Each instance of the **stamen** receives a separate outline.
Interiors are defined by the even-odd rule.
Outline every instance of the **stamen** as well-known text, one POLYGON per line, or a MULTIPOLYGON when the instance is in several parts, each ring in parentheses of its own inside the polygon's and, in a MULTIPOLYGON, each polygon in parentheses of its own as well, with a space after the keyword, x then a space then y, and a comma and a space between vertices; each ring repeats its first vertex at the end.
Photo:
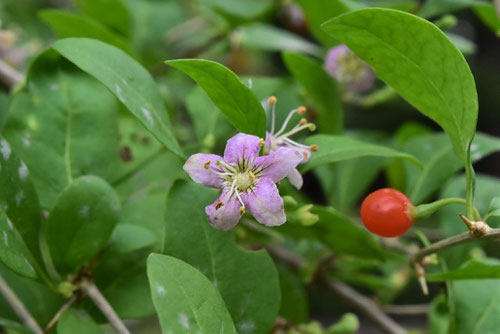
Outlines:
POLYGON ((255 180, 255 174, 251 171, 248 172, 248 173, 251 180, 253 183, 255 180))
POLYGON ((318 151, 319 147, 317 144, 312 144, 314 145, 310 145, 310 150, 315 152, 318 151))
POLYGON ((228 170, 234 173, 236 172, 236 169, 232 166, 231 166, 228 164, 222 161, 218 160, 216 161, 216 165, 217 165, 225 167, 228 170))
POLYGON ((299 106, 301 107, 297 108, 297 113, 300 115, 302 115, 306 113, 307 111, 307 109, 303 106, 299 106))
MULTIPOLYGON (((238 190, 235 190, 235 193, 243 208, 244 206, 245 208, 245 205, 242 200, 239 194, 238 190)), ((241 211, 241 208, 240 209, 241 211)))
POLYGON ((265 140, 261 138, 259 141, 258 145, 260 146, 264 146, 265 144, 265 140))
POLYGON ((215 209, 216 210, 220 209, 223 205, 224 207, 224 203, 220 200, 218 200, 216 204, 215 209))
POLYGON ((275 111, 276 107, 277 99, 275 96, 271 96, 270 98, 269 96, 268 102, 271 106, 272 104, 272 119, 271 130, 271 134, 274 133, 275 125, 275 111))
POLYGON ((245 212, 245 208, 246 207, 242 206, 239 208, 239 212, 240 216, 243 216, 245 212))
POLYGON ((307 119, 306 118, 302 118, 299 122, 299 125, 303 125, 307 124, 307 119))
POLYGON ((208 170, 210 167, 211 161, 209 160, 205 162, 204 167, 204 168, 208 170))
POLYGON ((288 137, 305 129, 309 127, 310 131, 315 131, 316 127, 314 124, 310 123, 307 123, 291 130, 287 133, 284 134, 279 137, 282 138, 288 137))
MULTIPOLYGON (((281 128, 275 135, 275 136, 279 136, 286 128, 293 115, 297 112, 297 109, 293 109, 295 110, 290 111, 281 128)), ((272 132, 271 133, 272 135, 272 132)))
POLYGON ((290 145, 300 148, 306 149, 310 149, 310 146, 305 145, 294 141, 289 138, 283 138, 283 141, 290 145))

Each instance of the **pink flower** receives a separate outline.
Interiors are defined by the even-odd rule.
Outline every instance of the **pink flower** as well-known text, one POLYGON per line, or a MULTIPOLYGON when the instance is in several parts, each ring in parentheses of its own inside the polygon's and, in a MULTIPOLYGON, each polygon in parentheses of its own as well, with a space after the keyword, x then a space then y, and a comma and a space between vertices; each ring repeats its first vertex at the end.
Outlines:
POLYGON ((235 226, 247 209, 255 217, 257 221, 268 226, 277 226, 285 223, 286 219, 284 209, 283 200, 280 196, 275 183, 286 177, 304 158, 299 150, 283 147, 279 148, 265 156, 259 156, 260 147, 264 144, 262 140, 255 136, 240 133, 228 140, 223 157, 217 155, 197 153, 188 159, 183 168, 195 182, 211 188, 222 189, 222 193, 215 202, 205 208, 209 222, 215 228, 221 230, 229 230, 235 226))
POLYGON ((330 49, 327 54, 325 60, 325 68, 326 72, 340 83, 346 86, 347 90, 354 93, 361 93, 366 92, 372 89, 375 81, 375 74, 371 67, 354 53, 345 45, 340 45, 330 49))

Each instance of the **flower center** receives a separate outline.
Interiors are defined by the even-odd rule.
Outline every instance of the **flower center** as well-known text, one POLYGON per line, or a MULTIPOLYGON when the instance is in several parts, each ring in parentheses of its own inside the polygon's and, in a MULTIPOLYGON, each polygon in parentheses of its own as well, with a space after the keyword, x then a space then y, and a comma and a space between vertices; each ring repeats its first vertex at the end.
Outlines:
POLYGON ((255 176, 252 178, 250 174, 248 174, 252 172, 239 172, 234 175, 234 179, 236 188, 241 192, 245 192, 252 186, 255 179, 255 176))

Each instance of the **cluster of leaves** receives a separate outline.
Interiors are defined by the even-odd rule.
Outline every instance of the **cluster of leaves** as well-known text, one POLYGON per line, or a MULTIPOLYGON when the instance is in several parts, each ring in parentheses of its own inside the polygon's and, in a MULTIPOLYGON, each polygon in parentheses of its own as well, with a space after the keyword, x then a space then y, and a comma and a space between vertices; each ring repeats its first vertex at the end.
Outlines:
MULTIPOLYGON (((478 104, 474 78, 463 55, 472 52, 472 42, 439 28, 442 15, 469 7, 495 32, 500 31, 500 21, 492 4, 474 1, 427 1, 419 8, 417 1, 296 0, 298 7, 281 6, 272 1, 232 0, 173 1, 129 0, 76 0, 74 10, 44 9, 24 30, 48 44, 26 68, 26 80, 6 97, 0 94, 0 274, 41 326, 45 326, 74 292, 79 298, 51 330, 58 333, 99 333, 107 330, 102 313, 80 293, 80 280, 91 278, 121 318, 134 319, 156 316, 164 333, 349 333, 357 331, 357 321, 350 313, 328 329, 309 321, 309 313, 325 314, 319 299, 307 291, 319 272, 362 289, 382 304, 421 302, 407 256, 393 250, 359 226, 357 218, 352 218, 360 199, 383 172, 389 185, 406 193, 416 205, 436 198, 465 197, 475 178, 456 175, 476 161, 500 149, 500 139, 476 132, 478 104), (232 232, 215 231, 208 223, 203 208, 217 197, 216 191, 195 185, 181 169, 189 153, 221 151, 226 140, 237 131, 265 137, 266 125, 265 102, 270 95, 277 96, 277 120, 283 120, 289 110, 306 104, 320 132, 304 140, 321 148, 300 171, 306 174, 305 191, 299 192, 284 181, 280 186, 289 222, 272 230, 258 225, 249 217, 232 232), (409 104, 439 125, 445 132, 432 132, 427 125, 406 122, 393 134, 345 127, 352 106, 345 105, 340 85, 324 71, 321 59, 328 48, 342 42, 374 69, 378 78, 395 90, 409 104), (263 250, 248 250, 278 243, 308 260, 298 274, 263 250), (281 52, 284 67, 279 76, 238 76, 220 62, 230 66, 236 72, 274 74, 275 52, 281 52), (288 11, 299 9, 307 19, 311 36, 304 37, 305 22, 289 21, 288 11), (59 39, 49 45, 46 30, 39 29, 43 21, 59 39), (281 29, 270 23, 279 16, 284 17, 281 29), (274 327, 278 316, 286 320, 282 328, 274 327)), ((431 285, 430 333, 495 333, 500 315, 500 264, 495 243, 469 243, 440 253, 439 266, 429 267, 429 282, 446 282, 446 286, 431 285)), ((491 226, 498 226, 500 180, 487 175, 477 175, 475 205, 491 226)), ((426 222, 418 223, 419 235, 451 236, 467 230, 457 217, 463 208, 451 204, 426 222)), ((12 333, 28 332, 4 299, 0 299, 0 324, 12 333)), ((5 1, 0 10, 12 23, 29 14, 13 1, 5 1)), ((411 232, 399 242, 407 250, 421 241, 411 232)))

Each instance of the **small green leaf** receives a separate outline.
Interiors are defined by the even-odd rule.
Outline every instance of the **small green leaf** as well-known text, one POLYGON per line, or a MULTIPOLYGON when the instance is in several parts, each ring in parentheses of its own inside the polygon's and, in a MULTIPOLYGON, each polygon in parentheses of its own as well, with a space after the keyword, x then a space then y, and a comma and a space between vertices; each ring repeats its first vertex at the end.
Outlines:
POLYGON ((449 13, 467 8, 475 5, 483 1, 480 0, 427 0, 417 13, 417 15, 426 18, 433 17, 449 13))
POLYGON ((184 156, 172 131, 169 118, 164 106, 162 97, 151 75, 137 62, 117 48, 99 41, 85 38, 67 38, 54 43, 51 47, 80 68, 94 77, 106 86, 142 123, 156 138, 170 150, 182 157, 184 156))
POLYGON ((466 161, 467 149, 474 135, 477 121, 478 105, 474 79, 468 65, 463 56, 442 31, 431 23, 416 16, 395 10, 383 9, 365 9, 344 14, 321 25, 327 33, 343 42, 374 69, 378 77, 394 88, 400 95, 421 112, 432 119, 442 127, 449 136, 457 155, 462 161, 466 161))
POLYGON ((253 252, 240 249, 236 244, 231 233, 215 230, 208 222, 205 211, 205 207, 214 201, 217 196, 217 192, 194 183, 177 182, 172 188, 167 197, 167 206, 165 212, 165 232, 164 253, 180 259, 199 269, 218 289, 231 315, 239 334, 268 333, 272 327, 278 312, 280 303, 280 295, 278 274, 271 258, 264 250, 253 252))
POLYGON ((455 281, 451 282, 450 301, 452 313, 452 326, 457 334, 494 334, 498 333, 498 319, 500 319, 500 288, 499 279, 494 280, 471 280, 455 281))
POLYGON ((447 300, 444 294, 441 294, 432 301, 431 308, 429 312, 429 334, 435 334, 450 333, 449 329, 450 321, 450 316, 448 307, 447 300))
POLYGON ((472 260, 467 262, 462 265, 459 269, 451 271, 439 273, 434 273, 426 275, 426 279, 431 282, 436 281, 459 280, 484 279, 500 279, 500 261, 496 259, 490 258, 485 259, 477 260, 472 260))
POLYGON ((255 23, 239 27, 233 34, 235 41, 245 48, 268 51, 281 51, 285 50, 301 52, 315 55, 319 55, 321 51, 320 47, 299 36, 285 30, 279 29, 274 26, 261 23, 255 23))
POLYGON ((321 64, 306 56, 297 53, 285 52, 283 56, 284 61, 288 69, 299 81, 305 88, 307 92, 311 97, 313 105, 317 107, 318 119, 318 125, 322 133, 327 133, 338 134, 342 132, 343 128, 343 114, 342 105, 335 81, 326 73, 321 64))
POLYGON ((500 217, 500 197, 494 197, 491 201, 487 212, 486 215, 487 216, 489 217, 492 216, 500 217))
POLYGON ((55 266, 61 274, 67 274, 72 272, 95 256, 106 244, 118 220, 118 215, 120 208, 119 198, 113 189, 103 180, 94 176, 83 176, 73 181, 60 195, 46 222, 45 233, 50 253, 55 266))
POLYGON ((418 159, 411 155, 406 153, 397 151, 387 147, 359 141, 345 136, 327 135, 318 134, 307 138, 306 143, 311 145, 315 144, 319 146, 318 152, 313 152, 310 160, 304 167, 303 171, 307 171, 315 167, 329 163, 370 156, 375 157, 398 158, 406 159, 416 165, 421 167, 421 164, 418 159))
POLYGON ((73 309, 69 309, 64 312, 61 317, 57 323, 57 334, 70 334, 74 333, 85 334, 103 334, 105 333, 86 313, 81 310, 77 311, 73 309))
POLYGON ((245 85, 240 80, 235 74, 223 65, 208 60, 192 59, 167 60, 167 64, 184 72, 197 82, 205 91, 215 104, 225 115, 228 119, 239 131, 265 138, 266 119, 264 111, 260 102, 252 91, 245 85))
POLYGON ((478 1, 474 7, 474 10, 476 14, 483 22, 486 25, 500 38, 500 18, 497 13, 497 9, 496 9, 494 4, 485 2, 480 2, 478 1))
POLYGON ((241 19, 245 20, 252 20, 256 19, 260 17, 271 10, 275 5, 272 1, 239 0, 205 0, 204 3, 205 4, 224 14, 241 19))
POLYGON ((303 283, 298 276, 284 265, 277 265, 280 279, 281 299, 281 304, 279 312, 280 316, 295 323, 302 323, 308 320, 308 300, 307 293, 303 284, 303 283))
POLYGON ((312 212, 319 215, 320 220, 310 228, 315 230, 318 239, 327 245, 331 249, 336 252, 366 258, 384 259, 383 252, 381 248, 369 232, 353 223, 350 219, 332 208, 315 207, 312 212))
POLYGON ((129 44, 124 38, 116 34, 100 23, 91 18, 62 10, 55 10, 51 9, 39 12, 39 16, 43 22, 47 24, 52 28, 59 38, 80 37, 93 38, 117 47, 134 57, 134 53, 129 44))
POLYGON ((130 35, 132 23, 131 14, 127 6, 123 2, 122 0, 76 0, 76 3, 79 9, 83 11, 85 14, 106 25, 120 33, 126 36, 130 35))
POLYGON ((152 254, 148 258, 147 269, 153 301, 159 317, 163 333, 184 333, 188 332, 213 333, 237 333, 229 313, 226 308, 223 300, 217 290, 208 279, 196 269, 185 262, 169 256, 152 254))
POLYGON ((0 229, 3 235, 3 242, 0 247, 2 261, 12 269, 23 276, 31 277, 35 276, 31 261, 36 260, 39 264, 43 263, 39 243, 41 228, 41 210, 39 206, 38 198, 32 183, 28 168, 16 155, 7 141, 0 136, 0 229))

